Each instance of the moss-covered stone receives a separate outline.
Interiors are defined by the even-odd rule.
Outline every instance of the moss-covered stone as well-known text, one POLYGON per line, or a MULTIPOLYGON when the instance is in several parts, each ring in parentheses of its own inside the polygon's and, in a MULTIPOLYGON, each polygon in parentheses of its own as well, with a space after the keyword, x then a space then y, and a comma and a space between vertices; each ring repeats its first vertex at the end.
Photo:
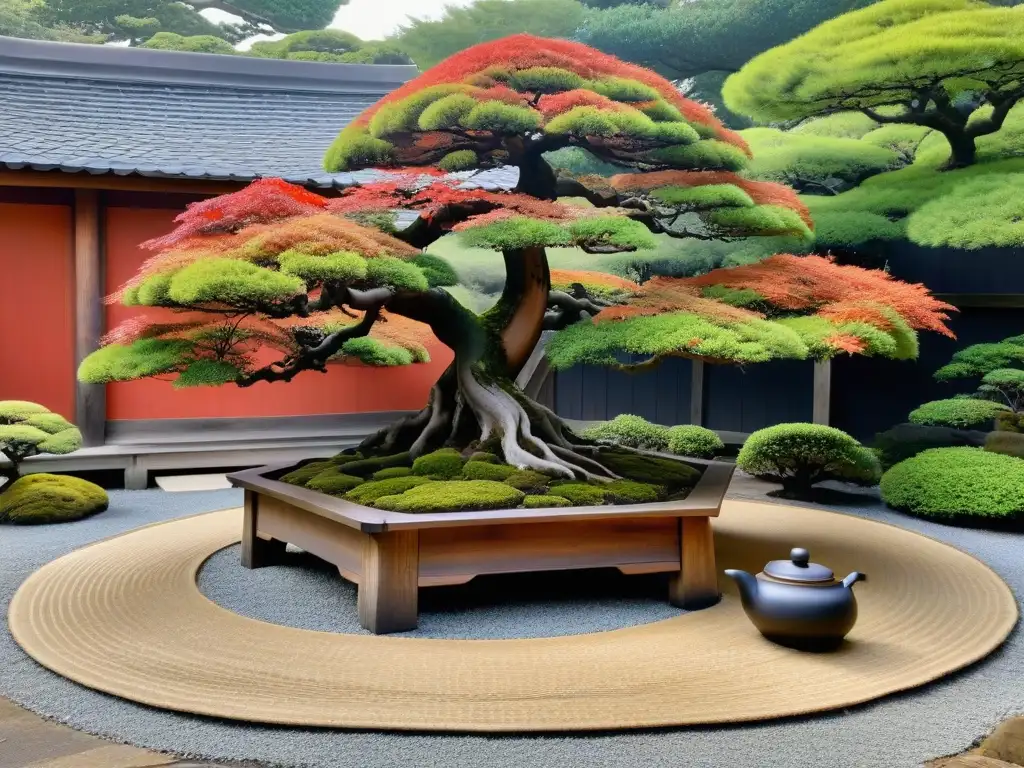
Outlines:
POLYGON ((665 489, 661 486, 624 479, 611 482, 600 487, 607 501, 617 504, 635 504, 657 502, 665 496, 665 489))
POLYGON ((413 476, 405 476, 367 482, 354 488, 345 495, 345 499, 360 504, 371 505, 380 498, 391 495, 402 494, 411 489, 432 482, 429 478, 413 476))
POLYGON ((338 466, 333 460, 323 460, 308 463, 280 477, 279 480, 286 483, 304 487, 306 484, 320 473, 338 466))
POLYGON ((601 454, 601 460, 604 465, 617 474, 638 482, 667 486, 672 489, 695 486, 701 473, 686 464, 668 459, 621 452, 609 451, 601 454))
POLYGON ((382 469, 397 467, 411 467, 412 459, 408 452, 405 452, 388 456, 373 457, 356 460, 345 464, 345 472, 349 474, 366 477, 382 469))
POLYGON ((362 478, 344 473, 343 467, 333 466, 316 475, 305 484, 307 488, 331 495, 342 495, 364 482, 362 478))
POLYGON ((523 506, 528 509, 567 507, 572 506, 572 503, 566 498, 554 495, 528 495, 523 500, 523 506))
POLYGON ((443 448, 419 457, 412 463, 412 471, 414 475, 426 476, 438 479, 450 479, 458 476, 462 473, 464 461, 459 452, 451 448, 443 448))
POLYGON ((69 522, 91 516, 107 509, 109 502, 107 493, 98 485, 76 477, 40 473, 26 476, 16 480, 6 492, 0 494, 0 522, 16 524, 40 524, 69 522))
POLYGON ((515 467, 503 464, 498 464, 479 461, 470 461, 463 467, 462 476, 468 480, 492 480, 501 482, 507 479, 518 471, 515 467))
POLYGON ((595 506, 604 504, 605 498, 604 490, 600 486, 569 482, 571 483, 560 484, 551 488, 551 494, 567 499, 575 506, 595 506))
POLYGON ((499 463, 499 459, 497 455, 483 451, 473 453, 469 458, 469 461, 476 462, 499 463))
POLYGON ((399 477, 405 477, 411 475, 412 471, 411 467, 389 467, 373 473, 372 480, 382 480, 399 477))
POLYGON ((411 513, 441 512, 516 508, 522 501, 525 494, 503 483, 485 480, 426 482, 399 495, 390 495, 377 498, 374 505, 384 510, 411 513))
POLYGON ((552 478, 541 473, 531 470, 518 470, 505 479, 504 483, 516 489, 529 493, 536 493, 544 490, 552 480, 552 478))

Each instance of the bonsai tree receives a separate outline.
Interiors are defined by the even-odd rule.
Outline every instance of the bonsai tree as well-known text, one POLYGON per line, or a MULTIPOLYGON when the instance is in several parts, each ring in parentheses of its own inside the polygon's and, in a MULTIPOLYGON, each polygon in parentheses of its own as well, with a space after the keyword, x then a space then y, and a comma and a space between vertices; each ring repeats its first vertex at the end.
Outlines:
POLYGON ((620 352, 640 353, 647 367, 670 355, 727 363, 828 357, 845 351, 908 358, 916 355, 916 328, 945 333, 945 306, 920 286, 893 281, 886 273, 836 265, 826 258, 777 255, 761 263, 685 279, 655 278, 641 285, 614 276, 583 272, 551 276, 545 248, 574 245, 595 254, 651 248, 657 237, 713 239, 809 233, 811 222, 794 192, 780 185, 744 179, 738 172, 748 160, 745 142, 659 76, 578 44, 520 36, 467 49, 392 93, 343 130, 326 155, 327 170, 391 169, 389 180, 347 189, 331 200, 275 179, 262 180, 239 192, 191 205, 172 232, 145 245, 156 253, 111 300, 176 312, 134 318, 113 331, 79 369, 80 379, 96 383, 152 376, 173 377, 176 387, 285 381, 343 359, 391 366, 424 361, 431 334, 455 353, 423 409, 364 441, 362 456, 401 455, 419 460, 443 445, 467 455, 487 444, 510 465, 558 476, 608 480, 616 474, 603 464, 602 447, 573 434, 554 413, 526 397, 513 383, 546 327, 560 332, 548 347, 557 368, 585 362, 621 366, 620 352), (477 315, 443 289, 457 280, 451 267, 420 250, 447 233, 500 253, 507 273, 504 289, 494 308, 477 315), (555 176, 544 155, 575 146, 625 171, 610 177, 555 176), (506 167, 517 182, 512 190, 466 188, 475 170, 506 167), (279 351, 272 363, 257 354, 262 347, 279 351))
POLYGON ((40 454, 67 454, 78 450, 82 443, 81 434, 75 426, 59 415, 38 404, 22 401, 0 401, 0 454, 9 466, 0 468, 0 474, 6 481, 0 488, 0 494, 8 492, 20 476, 19 466, 27 458, 40 454))
POLYGON ((760 54, 727 80, 722 91, 726 104, 732 110, 764 122, 791 121, 841 111, 857 110, 880 124, 909 124, 931 128, 946 137, 952 151, 947 167, 963 167, 975 163, 977 137, 1000 131, 1011 108, 1024 96, 1024 8, 998 7, 974 0, 885 0, 825 22, 790 42, 760 54))
POLYGON ((981 380, 975 397, 993 401, 1005 406, 1015 413, 1020 413, 1024 408, 1024 336, 1015 336, 998 342, 972 345, 955 353, 949 363, 936 371, 933 377, 939 381, 953 381, 961 379, 981 380))

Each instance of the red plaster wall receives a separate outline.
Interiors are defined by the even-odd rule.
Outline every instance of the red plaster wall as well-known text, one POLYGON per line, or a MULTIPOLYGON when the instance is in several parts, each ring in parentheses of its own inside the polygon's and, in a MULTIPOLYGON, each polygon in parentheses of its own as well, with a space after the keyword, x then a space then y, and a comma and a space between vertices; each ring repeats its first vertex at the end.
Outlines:
MULTIPOLYGON (((451 353, 439 343, 430 348, 432 363, 390 369, 353 365, 331 365, 327 374, 304 372, 288 383, 260 383, 244 389, 233 386, 174 389, 169 381, 149 380, 111 384, 107 389, 107 419, 133 419, 288 416, 416 409, 425 405, 430 388, 451 360, 451 353)), ((178 211, 165 209, 112 207, 106 210, 106 291, 111 293, 132 276, 150 253, 138 249, 138 243, 168 232, 178 211)), ((107 330, 138 313, 154 315, 159 311, 111 305, 107 309, 107 330)), ((273 360, 276 354, 269 351, 267 360, 273 360)))
POLYGON ((70 419, 74 419, 75 398, 73 265, 72 216, 70 207, 63 205, 0 203, 0 399, 14 399, 34 401, 70 419))

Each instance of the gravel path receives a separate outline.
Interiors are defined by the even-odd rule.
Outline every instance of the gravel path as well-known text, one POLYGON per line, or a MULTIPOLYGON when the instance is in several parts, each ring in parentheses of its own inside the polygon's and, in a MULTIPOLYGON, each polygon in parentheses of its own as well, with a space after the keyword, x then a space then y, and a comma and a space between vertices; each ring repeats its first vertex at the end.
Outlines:
MULTIPOLYGON (((604 735, 497 737, 368 733, 253 727, 154 710, 82 688, 36 665, 16 645, 6 629, 0 633, 0 693, 41 714, 115 740, 192 757, 258 760, 272 765, 335 768, 546 768, 556 765, 593 768, 705 768, 789 768, 796 763, 830 768, 909 768, 934 757, 959 752, 1001 720, 1024 711, 1024 635, 1018 627, 1003 649, 975 668, 917 692, 827 716, 754 726, 637 732, 604 735)), ((662 619, 672 611, 654 596, 661 593, 656 580, 547 578, 545 600, 530 599, 515 579, 500 582, 500 601, 487 600, 478 587, 428 596, 419 635, 454 637, 528 637, 599 631, 662 619)), ((306 565, 298 554, 295 566, 244 572, 237 567, 237 553, 229 549, 213 557, 203 569, 199 584, 208 596, 235 611, 282 623, 332 631, 358 631, 351 621, 355 593, 327 571, 306 565), (286 616, 256 598, 257 588, 288 595, 286 616)), ((39 566, 83 545, 155 521, 240 505, 240 492, 112 492, 111 510, 93 519, 63 526, 0 527, 0 607, 4 608, 21 582, 39 566)), ((1024 536, 948 528, 890 513, 870 493, 841 508, 845 512, 896 524, 948 542, 984 560, 1008 582, 1018 596, 1024 594, 1024 536)), ((764 500, 764 486, 738 476, 729 495, 764 500)))

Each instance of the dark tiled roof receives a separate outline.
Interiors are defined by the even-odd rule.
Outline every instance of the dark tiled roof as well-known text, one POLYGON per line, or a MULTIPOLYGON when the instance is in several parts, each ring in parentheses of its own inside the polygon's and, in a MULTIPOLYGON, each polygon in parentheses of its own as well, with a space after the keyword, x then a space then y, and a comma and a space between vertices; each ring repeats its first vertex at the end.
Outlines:
MULTIPOLYGON (((0 167, 221 180, 248 180, 263 176, 278 176, 299 184, 338 187, 375 178, 374 172, 330 175, 321 168, 323 154, 339 131, 374 101, 416 74, 414 67, 323 64, 26 41, 0 37, 0 167)), ((509 186, 509 172, 494 171, 474 177, 481 186, 509 186)))

